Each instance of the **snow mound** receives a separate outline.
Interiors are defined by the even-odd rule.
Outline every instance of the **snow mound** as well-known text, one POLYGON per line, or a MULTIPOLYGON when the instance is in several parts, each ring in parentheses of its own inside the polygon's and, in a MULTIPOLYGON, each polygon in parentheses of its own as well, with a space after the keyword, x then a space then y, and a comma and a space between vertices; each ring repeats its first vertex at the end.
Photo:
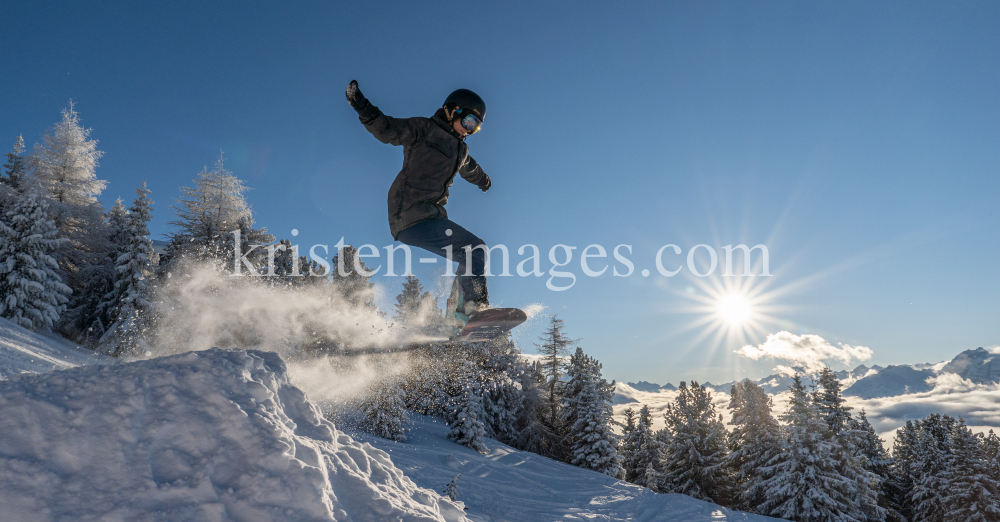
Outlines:
POLYGON ((42 373, 75 367, 80 365, 104 362, 112 362, 111 358, 77 346, 53 334, 49 337, 28 330, 11 322, 4 318, 0 318, 0 380, 22 373, 42 373))
POLYGON ((81 367, 39 375, 19 375, 0 383, 0 501, 7 520, 293 521, 466 520, 461 506, 413 483, 390 460, 388 454, 338 431, 287 377, 285 363, 273 352, 213 349, 124 364, 81 367))

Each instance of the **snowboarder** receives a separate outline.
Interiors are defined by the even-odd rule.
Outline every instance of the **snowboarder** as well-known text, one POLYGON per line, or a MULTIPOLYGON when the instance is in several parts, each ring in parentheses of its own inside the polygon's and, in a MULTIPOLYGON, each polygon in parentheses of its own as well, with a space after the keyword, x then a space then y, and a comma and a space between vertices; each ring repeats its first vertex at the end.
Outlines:
POLYGON ((347 100, 356 111, 362 124, 381 142, 404 147, 403 167, 389 189, 388 200, 389 226, 394 239, 411 246, 422 248, 458 264, 454 286, 448 302, 448 311, 464 326, 473 317, 489 308, 488 288, 485 275, 486 245, 479 237, 449 219, 445 208, 456 173, 485 192, 491 188, 491 179, 470 155, 465 139, 479 130, 485 117, 486 105, 480 96, 468 89, 459 89, 451 93, 432 117, 393 118, 384 114, 366 98, 359 89, 357 81, 352 80, 346 89, 347 100))

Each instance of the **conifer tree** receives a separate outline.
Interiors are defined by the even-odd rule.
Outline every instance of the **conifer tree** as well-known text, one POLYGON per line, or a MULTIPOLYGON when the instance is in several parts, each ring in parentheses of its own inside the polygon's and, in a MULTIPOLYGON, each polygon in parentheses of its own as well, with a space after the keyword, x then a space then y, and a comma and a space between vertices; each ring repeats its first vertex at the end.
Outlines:
POLYGON ((4 169, 4 176, 0 177, 0 185, 5 186, 18 193, 22 193, 26 191, 28 180, 26 179, 28 158, 22 155, 25 149, 23 137, 19 135, 16 140, 13 150, 6 154, 7 162, 3 165, 4 169))
POLYGON ((865 458, 861 456, 855 444, 856 436, 851 430, 852 419, 850 410, 842 396, 839 380, 829 367, 824 367, 819 374, 819 385, 813 395, 813 404, 819 416, 827 425, 825 436, 833 445, 833 453, 832 458, 839 474, 849 481, 851 488, 848 494, 860 510, 849 514, 863 520, 885 520, 886 514, 884 508, 879 507, 878 503, 881 479, 878 475, 866 469, 864 464, 865 458))
POLYGON ((112 230, 120 230, 119 235, 115 236, 112 242, 115 246, 115 276, 113 289, 106 298, 111 305, 107 313, 110 321, 107 331, 99 341, 111 355, 117 356, 127 353, 137 353, 142 345, 142 335, 151 322, 153 312, 151 280, 153 276, 156 256, 149 236, 148 223, 152 220, 153 202, 149 197, 151 193, 144 181, 140 188, 136 189, 136 197, 121 223, 112 226, 112 230))
POLYGON ((172 262, 181 258, 215 262, 220 268, 225 267, 241 274, 261 273, 267 261, 266 249, 262 246, 274 242, 274 237, 266 232, 266 228, 255 229, 251 207, 244 196, 249 187, 224 166, 224 159, 221 154, 212 170, 203 169, 194 180, 194 187, 183 187, 175 209, 178 219, 169 223, 178 229, 170 237, 166 253, 172 262), (248 269, 238 258, 243 258, 251 265, 248 269), (235 256, 238 243, 240 256, 235 256))
POLYGON ((106 276, 94 282, 94 286, 86 289, 86 294, 90 294, 90 300, 94 302, 93 311, 88 313, 87 336, 91 341, 95 341, 105 336, 110 325, 116 321, 118 312, 118 305, 121 295, 115 291, 114 285, 117 278, 114 269, 118 255, 126 250, 129 240, 129 218, 128 211, 119 197, 107 214, 106 230, 108 235, 107 243, 109 247, 106 263, 107 267, 101 272, 106 276))
POLYGON ((657 471, 652 462, 650 462, 646 468, 644 476, 644 482, 647 488, 656 493, 660 492, 659 484, 662 482, 662 475, 657 471))
POLYGON ((628 449, 623 459, 623 472, 624 480, 642 486, 655 488, 657 484, 650 484, 645 481, 649 475, 646 470, 651 465, 658 476, 662 468, 660 463, 663 447, 661 441, 656 438, 652 429, 652 417, 648 405, 643 405, 637 416, 635 427, 624 436, 622 446, 628 449))
POLYGON ((683 380, 678 388, 678 394, 673 404, 668 405, 664 417, 672 437, 664 452, 663 466, 664 472, 662 489, 691 496, 695 498, 726 505, 729 499, 729 479, 725 465, 726 447, 726 431, 719 416, 716 412, 708 388, 692 381, 690 389, 683 380))
MULTIPOLYGON (((560 411, 562 390, 561 379, 565 370, 564 356, 568 353, 568 348, 577 341, 570 339, 563 332, 564 322, 553 314, 549 325, 540 338, 541 344, 536 344, 538 350, 543 356, 541 363, 541 369, 547 380, 546 385, 547 392, 545 400, 544 412, 541 416, 542 420, 547 423, 548 429, 562 438, 566 432, 566 426, 561 422, 562 416, 560 411)), ((565 447, 555 447, 550 449, 553 453, 548 456, 562 460, 565 455, 565 447)))
POLYGON ((797 521, 818 521, 865 520, 854 515, 858 509, 849 495, 851 488, 849 481, 839 474, 833 458, 835 447, 824 435, 828 428, 824 420, 819 419, 799 375, 795 375, 790 386, 791 396, 787 412, 780 418, 787 424, 783 451, 772 462, 767 471, 769 477, 763 483, 766 499, 760 509, 760 514, 797 521))
POLYGON ((347 245, 336 253, 332 260, 333 271, 332 276, 332 283, 336 293, 352 306, 358 307, 375 308, 375 286, 370 277, 361 272, 371 272, 365 264, 358 256, 358 251, 352 245, 347 245), (361 267, 361 271, 357 270, 355 264, 361 267))
POLYGON ((483 440, 486 435, 485 428, 482 418, 484 414, 482 404, 481 390, 475 375, 475 369, 466 361, 462 361, 456 371, 456 377, 452 385, 456 390, 449 409, 447 421, 451 428, 447 436, 451 440, 484 454, 489 451, 483 440))
POLYGON ((460 473, 453 476, 443 491, 443 495, 448 497, 451 501, 459 501, 458 487, 457 485, 461 475, 460 473))
POLYGON ((960 418, 951 431, 951 457, 943 474, 944 482, 947 486, 944 491, 939 492, 949 520, 960 520, 970 522, 1000 522, 1000 495, 998 491, 999 485, 990 478, 988 466, 980 439, 965 424, 960 418))
POLYGON ((734 505, 743 511, 754 511, 765 501, 765 492, 762 486, 763 481, 767 478, 767 465, 780 451, 782 433, 781 428, 772 415, 772 399, 761 387, 748 378, 732 386, 729 408, 732 416, 730 423, 734 426, 728 437, 729 453, 725 459, 733 479, 733 497, 734 505))
POLYGON ((862 409, 857 418, 850 420, 849 426, 850 436, 856 452, 856 456, 860 458, 862 467, 876 476, 879 482, 879 488, 877 492, 877 505, 886 510, 886 520, 894 521, 903 520, 900 504, 896 503, 897 493, 896 486, 892 474, 893 460, 884 447, 882 439, 877 436, 874 429, 867 419, 866 412, 862 409))
POLYGON ((404 281, 401 292, 396 297, 396 303, 394 306, 394 317, 397 322, 402 324, 407 323, 418 317, 422 300, 430 294, 425 292, 418 278, 412 275, 407 275, 404 281))
POLYGON ((611 430, 611 422, 613 414, 612 405, 614 390, 614 383, 609 383, 600 376, 601 364, 594 359, 584 354, 580 347, 571 358, 565 407, 565 422, 569 429, 567 437, 569 452, 569 463, 615 477, 621 473, 621 466, 616 447, 617 438, 611 430))
POLYGON ((621 424, 622 428, 622 434, 619 438, 618 451, 619 457, 622 467, 621 479, 624 479, 637 450, 631 435, 635 431, 637 421, 636 412, 633 407, 628 407, 623 411, 624 422, 621 424))
POLYGON ((80 342, 100 336, 104 327, 96 310, 110 286, 113 276, 103 207, 98 199, 106 185, 106 181, 97 178, 96 169, 103 152, 97 150, 97 141, 90 138, 91 130, 83 128, 74 105, 72 101, 62 112, 62 120, 46 133, 41 144, 36 144, 28 163, 34 183, 47 202, 46 211, 58 230, 57 238, 68 240, 54 253, 62 280, 73 292, 60 324, 63 334, 80 342), (96 325, 97 331, 90 329, 91 325, 96 325))
MULTIPOLYGON (((581 393, 591 378, 592 366, 600 363, 585 354, 581 348, 577 347, 575 352, 570 357, 565 367, 567 381, 562 383, 561 403, 559 409, 561 418, 559 423, 568 430, 564 436, 564 444, 568 447, 574 444, 574 434, 572 428, 577 419, 580 410, 577 404, 581 393)), ((571 453, 567 457, 567 462, 573 458, 571 453)))
POLYGON ((479 367, 482 381, 483 419, 487 436, 505 443, 511 443, 517 436, 515 425, 524 401, 523 393, 518 383, 524 370, 519 360, 519 352, 508 334, 484 344, 483 349, 472 351, 479 355, 476 363, 479 367))
POLYGON ((826 423, 829 436, 840 441, 848 431, 851 418, 850 410, 853 409, 847 405, 841 394, 839 380, 829 367, 824 367, 819 373, 818 386, 813 394, 813 403, 820 419, 826 423))
POLYGON ((378 381, 373 384, 359 406, 362 417, 361 426, 365 431, 380 437, 401 442, 406 440, 410 425, 409 417, 404 404, 404 393, 398 378, 390 377, 378 381))
POLYGON ((988 433, 983 442, 984 457, 987 463, 987 467, 989 475, 994 482, 1000 483, 1000 439, 991 428, 988 433))
POLYGON ((0 315, 23 327, 35 330, 50 330, 58 319, 71 292, 70 288, 62 282, 54 255, 66 239, 56 237, 58 233, 54 223, 46 214, 46 203, 33 190, 19 195, 14 203, 0 218, 0 315))
POLYGON ((559 438, 542 418, 545 411, 545 390, 546 379, 540 367, 540 362, 536 362, 524 367, 518 382, 521 388, 522 405, 515 419, 514 426, 516 433, 512 446, 520 450, 532 452, 544 456, 550 456, 554 454, 553 448, 559 445, 559 438))
MULTIPOLYGON (((290 240, 286 239, 280 239, 276 245, 272 245, 268 247, 275 249, 273 267, 268 267, 266 273, 269 277, 273 273, 272 284, 292 286, 302 277, 295 277, 301 274, 301 267, 299 267, 299 273, 295 272, 295 265, 298 259, 296 255, 290 240)), ((269 257, 268 263, 270 263, 270 252, 269 257)))
MULTIPOLYGON (((4 171, 0 179, 0 220, 5 219, 6 214, 18 200, 24 191, 21 187, 25 170, 25 158, 20 154, 24 152, 23 138, 19 135, 12 151, 6 154, 7 162, 3 165, 4 171)), ((0 249, 3 245, 7 240, 7 234, 0 234, 0 249)))
POLYGON ((931 414, 920 421, 911 468, 913 475, 913 486, 908 495, 913 522, 932 522, 949 520, 949 507, 944 503, 945 497, 941 494, 949 488, 947 473, 949 463, 952 459, 952 437, 956 421, 948 415, 931 414))
POLYGON ((903 520, 913 520, 914 513, 910 498, 917 474, 917 448, 919 435, 920 421, 908 421, 897 431, 892 452, 893 464, 890 475, 889 487, 886 491, 890 496, 891 505, 897 506, 903 520))
MULTIPOLYGON (((97 179, 96 169, 103 152, 97 150, 97 141, 90 139, 91 130, 82 127, 74 105, 71 100, 68 107, 62 110, 62 119, 44 136, 42 144, 36 144, 31 160, 32 173, 50 202, 48 212, 59 231, 59 236, 70 240, 70 248, 84 252, 90 251, 90 237, 94 230, 101 228, 103 210, 97 199, 106 186, 106 181, 97 179)), ((60 265, 71 271, 76 268, 71 264, 79 264, 80 259, 70 256, 65 263, 60 260, 60 265)))

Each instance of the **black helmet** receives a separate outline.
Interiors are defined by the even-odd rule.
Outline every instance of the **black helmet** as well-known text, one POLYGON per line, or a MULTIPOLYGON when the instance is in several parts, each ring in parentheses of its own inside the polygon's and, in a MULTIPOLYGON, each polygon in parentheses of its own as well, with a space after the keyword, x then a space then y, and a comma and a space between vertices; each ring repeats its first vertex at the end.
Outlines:
POLYGON ((472 112, 478 117, 480 121, 484 121, 486 112, 486 105, 483 99, 473 91, 466 89, 458 89, 449 94, 444 103, 445 106, 452 105, 472 112))

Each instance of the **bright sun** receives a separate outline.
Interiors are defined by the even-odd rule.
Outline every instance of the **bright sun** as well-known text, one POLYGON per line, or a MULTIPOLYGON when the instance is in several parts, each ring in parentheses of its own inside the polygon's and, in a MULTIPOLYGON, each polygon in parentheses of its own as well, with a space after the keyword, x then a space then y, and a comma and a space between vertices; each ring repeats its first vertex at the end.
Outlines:
POLYGON ((741 325, 749 319, 751 311, 749 302, 742 295, 731 294, 720 300, 718 310, 724 321, 733 326, 741 325))

